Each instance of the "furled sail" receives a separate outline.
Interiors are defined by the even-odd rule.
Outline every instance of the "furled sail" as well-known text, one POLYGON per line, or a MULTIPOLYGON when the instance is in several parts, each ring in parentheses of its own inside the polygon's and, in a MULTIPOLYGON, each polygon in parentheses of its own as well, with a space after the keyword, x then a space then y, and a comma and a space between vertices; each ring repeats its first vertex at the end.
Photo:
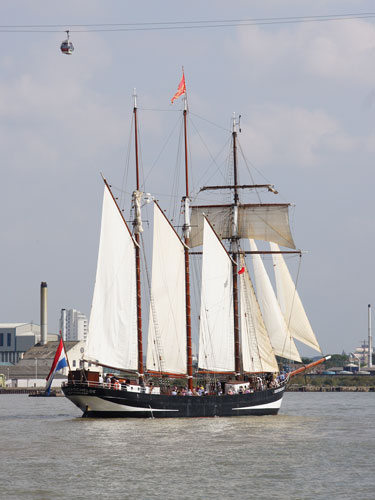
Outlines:
MULTIPOLYGON (((296 248, 290 230, 289 221, 288 204, 282 204, 254 205, 244 204, 238 206, 238 232, 237 236, 241 238, 251 238, 259 240, 270 241, 274 242, 286 247, 296 248)), ((206 216, 216 232, 221 239, 233 237, 232 228, 233 209, 232 205, 216 205, 214 206, 193 206, 191 217, 191 234, 189 243, 192 248, 198 246, 202 245, 203 237, 203 214, 206 216)))
POLYGON ((184 246, 176 232, 158 205, 154 201, 154 225, 151 289, 147 356, 146 364, 148 370, 176 374, 185 374, 187 369, 186 326, 185 270, 184 246))
POLYGON ((130 232, 106 184, 104 192, 99 249, 96 278, 90 319, 86 353, 88 359, 110 367, 136 370, 138 366, 137 339, 136 294, 135 245, 130 232))
MULTIPOLYGON (((281 254, 273 254, 273 263, 276 281, 277 297, 291 335, 296 339, 316 350, 322 352, 315 335, 312 329, 299 296, 284 259, 281 254)), ((277 244, 270 243, 271 250, 278 252, 280 250, 277 244)))
POLYGON ((240 266, 246 270, 240 275, 240 292, 241 314, 241 344, 243 367, 244 372, 278 372, 278 366, 268 333, 264 324, 261 312, 248 271, 246 267, 244 256, 240 255, 240 266))
POLYGON ((198 366, 202 369, 219 372, 234 371, 234 330, 233 307, 233 287, 232 262, 226 250, 218 237, 205 218, 204 219, 202 270, 201 299, 199 348, 198 366))
MULTIPOLYGON (((289 359, 301 362, 301 359, 296 347, 294 341, 289 332, 271 283, 261 258, 259 254, 252 254, 257 296, 262 313, 265 325, 267 329, 275 354, 289 359)), ((250 245, 251 251, 257 251, 256 243, 250 239, 250 245)))

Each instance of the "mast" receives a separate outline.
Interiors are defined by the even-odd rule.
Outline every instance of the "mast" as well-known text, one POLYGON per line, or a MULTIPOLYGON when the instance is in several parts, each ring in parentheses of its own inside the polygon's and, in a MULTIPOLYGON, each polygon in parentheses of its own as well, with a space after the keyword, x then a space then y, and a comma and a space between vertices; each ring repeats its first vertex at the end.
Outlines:
POLYGON ((191 313, 190 290, 190 274, 189 251, 190 223, 189 190, 188 167, 187 135, 187 101, 186 92, 185 90, 183 115, 184 121, 184 139, 185 161, 185 184, 186 188, 185 197, 183 198, 184 204, 184 227, 183 225, 185 248, 184 247, 185 259, 185 282, 186 304, 186 327, 187 349, 187 365, 188 387, 191 391, 193 387, 192 350, 191 327, 191 313))
MULTIPOLYGON (((138 348, 138 363, 139 381, 142 386, 144 383, 143 350, 142 329, 142 318, 141 295, 141 282, 140 259, 140 247, 139 224, 135 223, 136 228, 134 235, 136 243, 136 281, 137 303, 137 326, 138 348)), ((136 92, 134 88, 134 106, 133 110, 134 114, 135 144, 136 179, 136 190, 138 195, 140 189, 139 172, 138 142, 137 112, 136 92)))
POLYGON ((233 145, 233 157, 234 179, 234 192, 232 229, 231 248, 232 257, 233 261, 232 265, 233 279, 233 300, 234 322, 234 343, 235 365, 235 374, 237 379, 239 379, 241 370, 240 347, 239 319, 238 296, 238 280, 237 276, 238 262, 238 205, 239 203, 237 175, 237 146, 236 141, 237 137, 235 113, 233 113, 232 141, 233 145))

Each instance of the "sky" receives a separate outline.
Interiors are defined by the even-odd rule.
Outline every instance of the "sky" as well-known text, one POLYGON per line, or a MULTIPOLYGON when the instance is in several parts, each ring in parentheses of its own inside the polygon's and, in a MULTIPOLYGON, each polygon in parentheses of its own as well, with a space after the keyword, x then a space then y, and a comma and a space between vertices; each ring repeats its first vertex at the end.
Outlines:
MULTIPOLYGON (((367 335, 367 305, 375 302, 374 273, 375 238, 374 229, 375 198, 372 191, 375 143, 375 17, 316 22, 261 23, 194 29, 156 29, 166 22, 240 20, 374 13, 372 1, 298 1, 278 0, 192 1, 183 5, 170 1, 73 1, 57 2, 19 0, 0 4, 2 50, 0 57, 0 163, 2 186, 0 201, 1 246, 0 322, 40 322, 39 307, 40 281, 48 282, 49 332, 57 332, 61 308, 76 308, 89 316, 95 276, 103 186, 101 171, 129 209, 129 195, 134 188, 132 133, 133 88, 137 89, 139 115, 143 188, 161 200, 170 217, 176 210, 176 198, 168 198, 173 182, 180 186, 183 173, 175 174, 180 165, 180 127, 182 100, 170 105, 184 66, 188 93, 191 182, 192 190, 198 191, 207 169, 221 171, 220 154, 228 154, 232 113, 241 114, 240 144, 256 183, 273 183, 281 196, 263 201, 292 203, 291 220, 295 244, 304 251, 297 287, 314 330, 325 354, 353 351, 367 335), (134 28, 136 23, 150 23, 151 30, 89 31, 89 25, 126 25, 134 28), (68 28, 76 51, 70 57, 61 53, 59 48, 68 28)), ((240 179, 249 184, 246 167, 240 179)))

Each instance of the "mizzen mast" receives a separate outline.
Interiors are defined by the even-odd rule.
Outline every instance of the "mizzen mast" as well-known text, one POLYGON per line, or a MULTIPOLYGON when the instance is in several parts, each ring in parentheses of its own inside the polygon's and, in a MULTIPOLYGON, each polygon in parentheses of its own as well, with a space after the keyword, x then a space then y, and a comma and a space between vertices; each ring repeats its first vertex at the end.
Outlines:
POLYGON ((134 108, 133 106, 134 120, 135 148, 136 180, 136 190, 133 194, 133 199, 135 211, 134 228, 134 236, 136 243, 136 283, 137 305, 137 333, 138 355, 138 365, 139 381, 142 386, 144 382, 143 351, 142 326, 142 315, 141 292, 141 282, 140 259, 140 234, 143 230, 142 227, 140 209, 140 190, 139 167, 138 142, 137 108, 136 92, 134 88, 134 108))

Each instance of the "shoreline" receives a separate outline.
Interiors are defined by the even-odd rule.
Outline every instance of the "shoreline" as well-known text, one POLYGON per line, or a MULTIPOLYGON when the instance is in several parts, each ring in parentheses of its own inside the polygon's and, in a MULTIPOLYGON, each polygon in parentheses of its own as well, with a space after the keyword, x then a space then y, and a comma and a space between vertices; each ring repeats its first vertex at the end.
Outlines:
POLYGON ((291 385, 286 387, 286 392, 375 392, 375 387, 373 386, 324 386, 302 385, 291 385))

